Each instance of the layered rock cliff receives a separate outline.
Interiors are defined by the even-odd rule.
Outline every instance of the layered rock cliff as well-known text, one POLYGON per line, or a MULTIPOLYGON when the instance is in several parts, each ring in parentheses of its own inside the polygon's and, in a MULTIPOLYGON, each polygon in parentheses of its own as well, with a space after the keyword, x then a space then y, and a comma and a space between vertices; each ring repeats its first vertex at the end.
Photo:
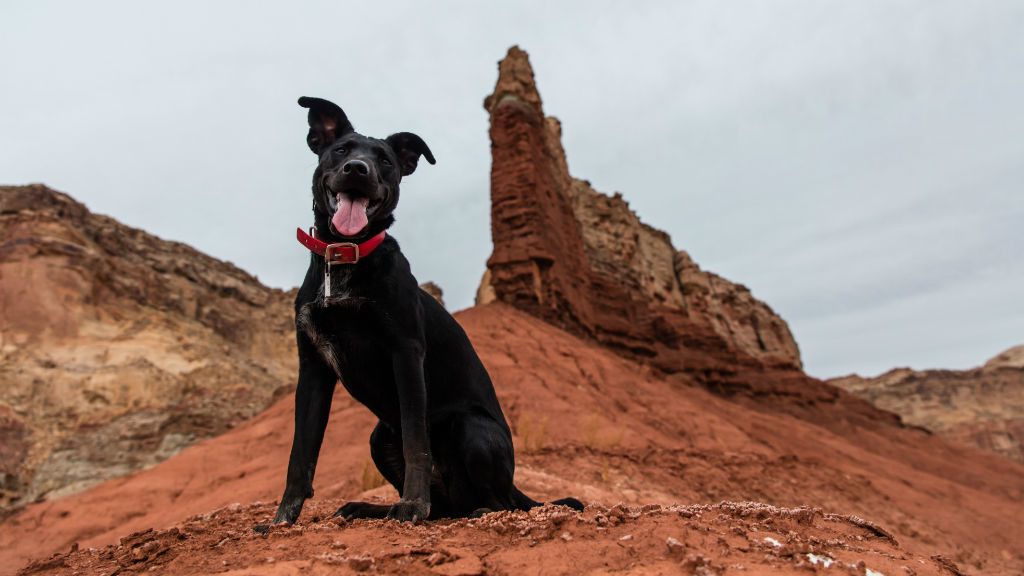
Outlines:
POLYGON ((265 408, 275 396, 293 386, 295 360, 291 305, 292 295, 265 287, 244 271, 176 242, 169 242, 91 212, 68 196, 40 185, 0 188, 0 502, 0 509, 25 501, 77 491, 111 477, 155 464, 199 439, 216 435, 265 408))
POLYGON ((557 119, 545 116, 526 52, 514 46, 500 64, 497 85, 484 104, 491 116, 492 164, 491 178, 493 254, 478 294, 478 304, 497 299, 591 338, 630 357, 644 360, 664 372, 690 374, 719 386, 728 382, 738 371, 768 369, 799 372, 801 362, 798 347, 784 320, 742 286, 703 270, 686 253, 675 248, 667 234, 642 223, 619 193, 609 196, 594 190, 588 182, 570 176, 561 142, 561 127, 557 119))
POLYGON ((895 369, 873 378, 866 378, 854 375, 833 379, 828 382, 870 401, 876 406, 899 414, 905 423, 924 428, 948 439, 994 452, 1024 463, 1024 346, 1018 346, 999 354, 980 367, 969 370, 931 370, 917 371, 906 368, 895 369))

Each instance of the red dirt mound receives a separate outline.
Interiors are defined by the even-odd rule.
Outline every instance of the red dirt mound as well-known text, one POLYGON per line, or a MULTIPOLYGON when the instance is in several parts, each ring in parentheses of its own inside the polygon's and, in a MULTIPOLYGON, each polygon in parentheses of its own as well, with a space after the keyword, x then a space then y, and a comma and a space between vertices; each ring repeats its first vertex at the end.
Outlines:
MULTIPOLYGON (((929 559, 939 554, 968 574, 1019 574, 1024 568, 1024 536, 1019 519, 1024 516, 1024 466, 882 421, 834 419, 827 428, 793 416, 724 399, 696 386, 687 386, 507 306, 494 303, 457 314, 491 374, 513 429, 518 453, 517 483, 530 495, 543 499, 574 495, 591 504, 706 504, 724 501, 758 501, 785 507, 813 506, 833 513, 870 519, 896 538, 901 548, 875 540, 866 545, 852 535, 867 535, 821 515, 810 525, 793 524, 773 537, 785 546, 792 536, 801 543, 826 542, 816 549, 845 564, 861 560, 884 574, 901 574, 880 560, 888 553, 922 575, 934 569, 929 559), (830 538, 871 549, 850 555, 830 538)), ((106 546, 133 532, 177 526, 182 535, 166 558, 193 557, 196 564, 157 566, 156 573, 175 574, 204 569, 206 558, 239 562, 210 571, 226 571, 279 558, 283 570, 325 569, 328 563, 303 554, 309 550, 346 558, 373 555, 373 565, 394 571, 404 561, 423 567, 427 559, 413 554, 386 557, 389 541, 417 546, 432 540, 449 547, 453 559, 465 548, 494 573, 540 572, 545 562, 572 562, 582 570, 604 554, 611 570, 630 566, 622 546, 634 549, 636 567, 658 573, 669 535, 686 545, 686 554, 700 554, 729 574, 766 554, 750 543, 753 531, 734 517, 718 527, 710 514, 691 531, 674 513, 642 520, 634 527, 600 536, 587 522, 596 522, 597 508, 589 510, 583 524, 571 523, 569 543, 556 537, 532 547, 507 535, 479 537, 479 523, 437 523, 423 529, 357 522, 342 529, 319 522, 344 499, 375 496, 393 498, 390 488, 380 488, 369 464, 367 440, 373 421, 368 411, 339 392, 316 478, 316 493, 294 530, 275 531, 267 541, 249 535, 252 524, 268 515, 282 488, 291 432, 291 397, 285 398, 259 416, 217 438, 203 442, 152 468, 60 500, 31 505, 0 526, 0 572, 11 573, 27 562, 79 544, 79 554, 53 563, 59 574, 97 563, 97 573, 107 573, 124 551, 88 552, 85 548, 106 546), (230 504, 266 502, 204 526, 217 538, 198 558, 185 550, 194 545, 186 519, 230 504), (233 555, 226 557, 214 545, 226 538, 233 555), (348 546, 339 552, 328 548, 335 539, 348 546), (644 543, 617 540, 628 533, 644 543), (709 535, 722 531, 724 544, 709 535)), ((798 555, 783 555, 778 567, 796 569, 798 555)), ((148 553, 173 543, 165 533, 148 553)))
POLYGON ((359 573, 461 575, 546 573, 550 574, 623 572, 634 574, 675 573, 709 575, 730 573, 759 574, 802 574, 819 567, 846 574, 955 574, 951 561, 943 557, 924 558, 905 551, 887 531, 854 516, 840 516, 809 508, 787 509, 753 503, 683 506, 592 506, 582 515, 561 507, 544 507, 525 512, 497 512, 472 520, 444 521, 415 526, 391 521, 347 521, 328 518, 338 502, 320 502, 313 507, 318 516, 305 524, 275 528, 265 537, 237 528, 270 519, 275 509, 270 504, 235 505, 191 518, 170 530, 137 532, 101 549, 76 550, 34 563, 22 575, 162 572, 183 576, 215 573, 244 575, 341 574, 359 573))

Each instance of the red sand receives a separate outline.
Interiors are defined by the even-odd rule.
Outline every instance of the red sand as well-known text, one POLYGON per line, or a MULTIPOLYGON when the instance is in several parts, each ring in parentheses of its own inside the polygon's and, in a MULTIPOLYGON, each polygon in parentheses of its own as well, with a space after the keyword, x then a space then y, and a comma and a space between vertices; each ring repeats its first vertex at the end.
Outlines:
MULTIPOLYGON (((297 527, 275 529, 267 540, 252 534, 251 525, 269 518, 282 488, 291 434, 291 396, 225 435, 199 444, 153 468, 64 499, 32 505, 0 524, 0 573, 11 574, 30 559, 40 559, 78 543, 78 552, 37 566, 30 573, 92 574, 149 570, 165 574, 235 573, 240 574, 292 574, 365 569, 386 573, 540 573, 626 571, 633 573, 672 573, 682 566, 691 573, 788 573, 805 569, 809 552, 826 555, 844 566, 860 561, 885 575, 947 573, 955 566, 967 574, 1021 574, 1024 570, 1024 466, 884 422, 866 424, 833 419, 826 428, 752 404, 731 402, 694 387, 672 383, 635 364, 503 305, 488 305, 457 314, 490 371, 517 439, 517 483, 531 496, 544 499, 573 495, 590 504, 683 505, 690 508, 653 511, 613 527, 598 524, 604 508, 592 507, 580 518, 572 515, 551 528, 552 520, 502 514, 478 520, 410 526, 379 522, 336 523, 322 520, 345 499, 357 497, 372 485, 367 444, 373 417, 341 391, 335 404, 315 483, 317 496, 309 502, 297 527), (751 515, 744 506, 691 507, 723 501, 757 501, 785 507, 811 506, 839 516, 779 509, 751 515), (176 526, 179 531, 151 533, 96 552, 133 532, 176 526), (841 519, 849 514, 869 519, 882 528, 877 530, 841 519), (212 516, 188 518, 242 502, 212 516), (778 549, 763 539, 762 531, 782 544, 778 549), (503 532, 490 526, 494 522, 512 525, 503 532), (669 551, 669 536, 682 544, 669 551)), ((376 488, 367 495, 393 498, 390 488, 376 488)))
MULTIPOLYGON (((723 503, 709 506, 592 507, 581 515, 561 507, 544 507, 529 512, 497 512, 478 519, 411 525, 388 521, 311 520, 292 527, 277 527, 266 538, 237 528, 270 518, 275 508, 268 504, 233 506, 189 519, 172 530, 141 532, 122 539, 119 545, 53 557, 27 568, 25 574, 157 572, 180 575, 219 573, 272 575, 356 573, 469 575, 484 574, 544 574, 628 572, 634 574, 682 573, 687 574, 798 574, 816 565, 849 574, 864 574, 866 569, 887 574, 945 574, 949 559, 920 557, 902 550, 886 531, 856 518, 828 515, 812 508, 784 509, 753 503, 723 503)), ((333 509, 322 501, 311 508, 325 519, 333 509)))

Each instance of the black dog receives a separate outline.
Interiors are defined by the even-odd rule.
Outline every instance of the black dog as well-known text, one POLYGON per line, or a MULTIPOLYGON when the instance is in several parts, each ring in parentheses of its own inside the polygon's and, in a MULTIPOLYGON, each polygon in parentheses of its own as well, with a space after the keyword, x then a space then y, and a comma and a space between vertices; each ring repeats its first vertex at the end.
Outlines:
MULTIPOLYGON (((390 506, 351 501, 335 513, 350 518, 391 518, 407 521, 444 517, 463 517, 489 510, 528 509, 538 505, 513 485, 514 459, 511 435, 488 374, 461 327, 436 300, 421 290, 395 240, 384 234, 393 223, 401 179, 415 171, 420 156, 435 164, 432 153, 420 137, 403 131, 381 140, 357 134, 339 106, 321 99, 304 97, 298 103, 309 110, 307 144, 320 158, 312 180, 315 231, 329 246, 300 232, 300 241, 315 251, 306 275, 295 302, 299 364, 294 435, 285 489, 274 523, 294 523, 306 499, 313 495, 312 482, 337 380, 380 419, 370 437, 371 457, 384 478, 399 491, 400 501, 390 506)), ((555 502, 582 510, 580 501, 568 498, 555 502)))

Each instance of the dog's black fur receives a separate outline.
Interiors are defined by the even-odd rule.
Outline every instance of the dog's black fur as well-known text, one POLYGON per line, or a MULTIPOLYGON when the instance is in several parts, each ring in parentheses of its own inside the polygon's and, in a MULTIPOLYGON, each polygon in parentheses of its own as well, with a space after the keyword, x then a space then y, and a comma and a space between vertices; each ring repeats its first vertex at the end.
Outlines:
MULTIPOLYGON (((371 457, 384 478, 398 490, 401 499, 391 506, 350 501, 336 513, 349 518, 392 518, 404 521, 467 516, 487 510, 527 509, 539 505, 513 486, 514 459, 511 435, 490 379, 462 328, 438 302, 421 290, 395 240, 389 236, 372 254, 353 265, 334 265, 331 276, 331 297, 324 298, 324 258, 314 254, 295 303, 299 364, 294 435, 285 488, 274 523, 294 523, 306 499, 313 495, 312 482, 337 380, 380 419, 370 437, 371 457)), ((314 222, 321 238, 329 242, 360 242, 391 226, 402 177, 413 173, 421 156, 433 165, 433 155, 420 136, 402 132, 381 140, 357 134, 339 106, 325 100, 303 97, 298 103, 309 110, 307 143, 320 160, 313 176, 314 222), (339 195, 368 199, 368 225, 355 237, 341 237, 330 223, 339 195)), ((568 497, 556 502, 582 510, 581 502, 568 497)))

